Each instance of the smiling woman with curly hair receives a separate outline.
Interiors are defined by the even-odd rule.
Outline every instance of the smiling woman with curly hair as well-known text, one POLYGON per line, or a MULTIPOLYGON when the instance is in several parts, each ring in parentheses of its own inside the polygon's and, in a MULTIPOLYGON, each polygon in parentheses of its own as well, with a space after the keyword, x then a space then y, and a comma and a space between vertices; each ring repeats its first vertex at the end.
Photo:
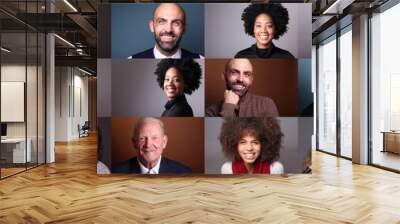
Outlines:
POLYGON ((166 117, 178 116, 193 117, 193 112, 191 107, 188 103, 185 97, 185 93, 190 94, 199 88, 202 73, 200 65, 192 59, 188 58, 183 59, 163 59, 157 64, 157 68, 155 72, 157 77, 157 81, 160 87, 164 92, 168 99, 168 101, 165 106, 165 110, 161 116, 166 117))
POLYGON ((242 14, 242 19, 244 22, 245 33, 255 38, 256 39, 256 43, 250 47, 240 51, 235 56, 235 58, 294 58, 294 56, 289 52, 283 49, 276 47, 272 42, 273 39, 278 39, 287 31, 287 27, 289 20, 288 10, 280 4, 272 3, 268 4, 251 4, 245 8, 242 14))
POLYGON ((221 174, 280 174, 284 171, 283 166, 277 159, 279 158, 282 136, 281 130, 277 120, 272 117, 256 118, 250 117, 252 118, 226 118, 222 124, 220 137, 219 139, 224 153, 231 161, 224 163, 221 169, 221 174))

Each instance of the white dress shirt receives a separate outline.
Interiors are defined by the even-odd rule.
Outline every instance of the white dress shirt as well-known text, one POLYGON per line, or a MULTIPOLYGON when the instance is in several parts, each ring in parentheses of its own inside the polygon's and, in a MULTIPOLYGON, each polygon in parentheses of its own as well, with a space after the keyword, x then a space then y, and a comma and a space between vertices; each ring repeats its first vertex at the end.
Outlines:
MULTIPOLYGON (((181 49, 182 48, 179 48, 176 53, 170 56, 167 56, 163 54, 158 50, 156 46, 153 49, 153 54, 155 59, 164 59, 168 58, 177 59, 181 59, 181 54, 182 56, 181 49)), ((199 54, 200 59, 204 59, 204 56, 200 55, 199 54)), ((126 59, 134 59, 132 58, 134 57, 130 56, 126 59)))
POLYGON ((181 48, 180 48, 175 52, 176 53, 170 56, 167 56, 163 54, 158 50, 156 46, 153 49, 153 53, 155 57, 155 59, 166 59, 164 58, 180 59, 181 57, 181 48))
MULTIPOLYGON (((153 49, 153 53, 156 59, 163 59, 168 58, 177 59, 181 59, 181 48, 178 49, 176 53, 170 56, 166 56, 159 51, 156 46, 153 49)), ((204 59, 204 56, 203 56, 199 54, 200 59, 204 59)))
POLYGON ((158 161, 154 167, 150 169, 149 169, 141 163, 139 159, 138 158, 139 167, 140 165, 141 174, 159 174, 160 165, 161 161, 161 156, 158 161))

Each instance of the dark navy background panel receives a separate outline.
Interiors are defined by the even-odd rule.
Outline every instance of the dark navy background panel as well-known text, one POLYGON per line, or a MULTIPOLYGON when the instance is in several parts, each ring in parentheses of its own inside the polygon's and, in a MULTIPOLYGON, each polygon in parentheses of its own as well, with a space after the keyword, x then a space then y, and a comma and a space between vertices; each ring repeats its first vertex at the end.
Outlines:
MULTIPOLYGON (((158 4, 148 3, 136 4, 138 3, 113 3, 111 17, 112 17, 111 32, 112 30, 111 38, 112 58, 126 58, 131 55, 153 47, 155 44, 154 37, 149 28, 149 21, 151 20, 154 9, 158 4)), ((193 4, 185 3, 187 4, 180 4, 183 8, 186 14, 187 27, 180 44, 181 47, 193 52, 204 55, 204 4, 197 3, 193 4)))
POLYGON ((311 63, 311 59, 307 59, 301 58, 303 59, 298 59, 298 88, 299 94, 298 92, 299 100, 298 98, 299 106, 299 116, 304 117, 312 117, 313 115, 313 103, 314 99, 312 89, 312 73, 311 69, 312 67, 311 63))

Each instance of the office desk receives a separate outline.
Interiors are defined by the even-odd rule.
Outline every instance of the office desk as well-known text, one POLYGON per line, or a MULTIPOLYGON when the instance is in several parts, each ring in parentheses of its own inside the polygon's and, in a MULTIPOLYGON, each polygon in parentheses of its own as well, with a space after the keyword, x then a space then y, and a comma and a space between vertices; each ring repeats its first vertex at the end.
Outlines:
POLYGON ((381 152, 390 152, 400 154, 400 132, 385 131, 380 133, 383 133, 383 151, 381 152))
POLYGON ((25 138, 7 138, 5 139, 1 139, 2 151, 1 153, 3 158, 8 162, 13 163, 20 163, 31 162, 31 145, 32 143, 30 138, 29 137, 25 143, 25 138), (25 148, 26 142, 28 143, 25 152, 25 148))

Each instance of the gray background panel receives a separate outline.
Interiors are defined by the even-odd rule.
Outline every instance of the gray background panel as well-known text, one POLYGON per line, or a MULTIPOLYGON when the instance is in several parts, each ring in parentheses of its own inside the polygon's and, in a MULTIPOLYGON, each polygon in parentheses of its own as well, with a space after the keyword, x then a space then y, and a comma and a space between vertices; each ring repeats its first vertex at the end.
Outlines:
MULTIPOLYGON (((255 39, 244 32, 243 22, 241 19, 241 14, 248 3, 208 3, 205 7, 205 54, 206 58, 232 58, 239 51, 249 47, 255 43, 255 39)), ((288 31, 277 40, 273 41, 276 46, 287 50, 293 54, 296 58, 311 58, 312 32, 311 3, 287 3, 282 5, 288 9, 289 17, 288 31)))
POLYGON ((97 61, 97 71, 98 69, 97 76, 97 116, 100 117, 111 117, 111 84, 112 64, 111 59, 102 59, 98 58, 97 61))
MULTIPOLYGON (((283 164, 286 173, 301 173, 303 170, 304 162, 311 153, 311 138, 313 126, 313 118, 304 117, 280 117, 279 119, 282 131, 284 135, 279 161, 283 164)), ((220 169, 223 163, 229 160, 224 155, 219 141, 220 129, 223 120, 221 118, 207 117, 205 120, 205 174, 220 174, 220 169)))
MULTIPOLYGON (((112 116, 151 116, 160 117, 164 110, 164 106, 167 101, 167 99, 163 91, 158 84, 154 73, 157 63, 161 60, 151 59, 137 59, 133 60, 112 60, 112 116)), ((190 95, 186 94, 186 98, 193 110, 194 116, 199 117, 204 116, 204 61, 201 59, 195 60, 200 64, 203 73, 200 87, 190 95)))
POLYGON ((299 112, 300 116, 303 116, 312 117, 313 96, 312 89, 312 84, 311 63, 311 59, 299 59, 298 62, 298 81, 299 89, 298 87, 299 95, 299 101, 298 99, 299 105, 299 112))

